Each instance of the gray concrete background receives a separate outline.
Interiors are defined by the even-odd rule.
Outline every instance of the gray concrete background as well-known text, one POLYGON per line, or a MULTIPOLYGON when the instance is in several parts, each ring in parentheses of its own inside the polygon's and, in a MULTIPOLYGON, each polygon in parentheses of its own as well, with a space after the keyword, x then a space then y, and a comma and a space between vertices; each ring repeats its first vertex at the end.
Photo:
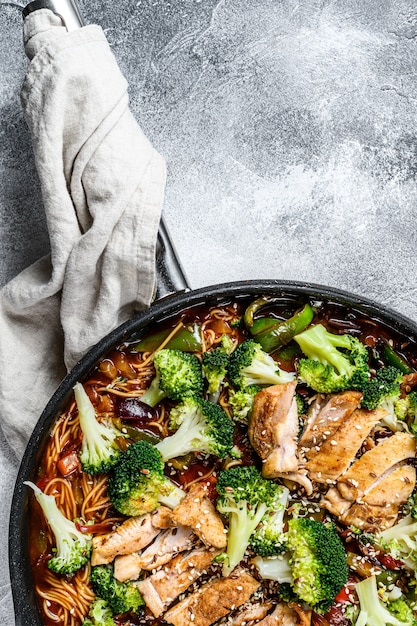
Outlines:
MULTIPOLYGON (((192 287, 251 278, 278 278, 319 282, 368 296, 417 320, 416 274, 417 70, 417 8, 413 0, 337 0, 125 0, 80 2, 85 19, 102 25, 130 86, 131 106, 145 132, 168 161, 168 178, 164 214, 192 287)), ((20 6, 13 1, 0 0, 0 96, 1 118, 0 143, 0 286, 48 250, 48 237, 28 133, 20 108, 19 90, 27 65, 22 46, 20 6)), ((0 434, 0 562, 6 564, 8 513, 18 462, 0 434)), ((6 566, 0 574, 0 624, 12 624, 12 606, 6 566)))

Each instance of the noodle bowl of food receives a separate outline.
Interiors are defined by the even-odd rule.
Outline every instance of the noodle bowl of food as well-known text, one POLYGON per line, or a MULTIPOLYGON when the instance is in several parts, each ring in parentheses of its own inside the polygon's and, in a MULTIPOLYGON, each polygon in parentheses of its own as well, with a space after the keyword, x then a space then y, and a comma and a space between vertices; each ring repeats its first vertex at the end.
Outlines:
POLYGON ((362 298, 322 286, 278 281, 251 281, 205 288, 161 300, 102 340, 73 368, 50 401, 31 436, 18 476, 13 499, 10 532, 10 566, 17 626, 163 625, 260 624, 312 624, 316 626, 382 623, 413 624, 415 606, 417 527, 415 502, 417 407, 417 326, 406 318, 362 298))

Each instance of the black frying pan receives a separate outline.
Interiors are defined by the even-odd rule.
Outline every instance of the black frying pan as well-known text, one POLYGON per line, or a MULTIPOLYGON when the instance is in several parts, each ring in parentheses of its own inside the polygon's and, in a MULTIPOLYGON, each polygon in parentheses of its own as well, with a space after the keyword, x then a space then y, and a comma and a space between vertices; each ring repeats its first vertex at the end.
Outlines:
POLYGON ((250 301, 263 295, 273 296, 301 304, 307 301, 328 301, 358 310, 390 327, 394 330, 417 342, 417 324, 397 313, 369 300, 338 290, 319 285, 275 280, 260 280, 216 285, 192 291, 174 294, 156 302, 147 310, 125 323, 105 337, 86 354, 62 382, 43 412, 28 443, 18 474, 12 502, 9 536, 9 549, 11 582, 15 609, 16 626, 43 626, 43 621, 37 605, 29 563, 28 528, 28 490, 22 483, 26 480, 34 480, 41 455, 52 424, 55 417, 64 407, 76 382, 87 378, 96 363, 100 360, 116 346, 129 338, 140 338, 156 323, 164 321, 190 307, 202 305, 215 305, 234 300, 244 299, 250 301))

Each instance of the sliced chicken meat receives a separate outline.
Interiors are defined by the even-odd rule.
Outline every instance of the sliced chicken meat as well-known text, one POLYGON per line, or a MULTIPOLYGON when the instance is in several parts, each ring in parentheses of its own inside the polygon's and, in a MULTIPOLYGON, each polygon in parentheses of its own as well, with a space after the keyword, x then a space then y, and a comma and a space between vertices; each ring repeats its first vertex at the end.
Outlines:
POLYGON ((337 480, 347 469, 354 460, 364 441, 374 427, 382 418, 387 413, 380 409, 375 410, 357 409, 350 413, 332 434, 326 438, 325 432, 330 431, 324 431, 321 443, 314 446, 309 449, 304 449, 304 453, 307 460, 305 465, 310 479, 320 483, 328 484, 337 480))
POLYGON ((298 415, 295 399, 296 381, 283 384, 275 385, 262 390, 255 396, 253 409, 248 428, 248 436, 253 447, 264 463, 263 468, 263 475, 271 478, 283 472, 296 471, 298 467, 297 449, 298 415))
POLYGON ((161 528, 160 524, 162 520, 167 518, 172 515, 171 511, 165 507, 161 507, 158 513, 149 513, 142 516, 134 517, 129 518, 114 530, 104 535, 98 535, 93 538, 93 544, 92 557, 91 561, 93 566, 112 562, 117 555, 129 554, 141 550, 151 543, 156 536, 160 533, 161 528))
POLYGON ((345 515, 343 520, 346 525, 352 525, 366 530, 370 532, 376 532, 391 527, 396 521, 401 505, 405 503, 413 492, 416 481, 416 472, 415 468, 409 465, 403 465, 395 468, 380 480, 377 480, 375 484, 361 499, 351 506, 345 515))
POLYGON ((195 533, 206 545, 213 546, 217 548, 226 548, 226 539, 225 528, 220 516, 209 498, 206 485, 201 483, 197 483, 191 487, 189 491, 178 506, 174 509, 173 514, 178 524, 191 527, 195 533))
POLYGON ((273 606, 272 601, 266 601, 264 602, 252 603, 248 606, 244 606, 236 613, 230 616, 227 620, 227 626, 248 626, 252 624, 256 624, 265 617, 271 610, 273 606))
POLYGON ((357 459, 345 473, 338 480, 336 486, 329 489, 322 501, 322 506, 335 515, 345 524, 356 526, 371 532, 392 526, 396 521, 400 506, 405 503, 415 487, 416 479, 416 470, 405 462, 409 459, 414 458, 416 453, 416 443, 414 437, 408 433, 398 432, 380 442, 357 459))
POLYGON ((384 439, 377 445, 363 454, 359 459, 354 462, 348 470, 338 481, 337 486, 342 497, 349 500, 354 501, 361 497, 375 482, 377 478, 394 465, 402 461, 415 457, 416 451, 416 444, 415 437, 408 433, 398 432, 393 435, 384 439))
POLYGON ((319 446, 324 440, 329 439, 346 419, 359 407, 362 396, 362 393, 357 391, 347 391, 327 396, 319 395, 311 406, 300 438, 299 445, 307 450, 315 446, 319 446))
POLYGON ((205 548, 201 548, 192 551, 184 555, 182 554, 178 555, 163 567, 159 570, 147 578, 139 582, 137 585, 147 605, 155 617, 161 615, 165 610, 179 595, 187 590, 211 565, 214 557, 220 553, 220 550, 216 550, 205 548))
POLYGON ((227 578, 217 578, 205 584, 197 591, 189 595, 165 613, 163 620, 175 626, 209 626, 249 600, 253 593, 260 587, 260 583, 246 571, 241 568, 236 568, 227 578))
POLYGON ((142 570, 140 563, 140 554, 136 552, 131 554, 115 556, 117 557, 114 560, 114 576, 118 581, 123 582, 130 580, 137 580, 142 570))
POLYGON ((188 527, 179 526, 175 528, 165 530, 160 533, 152 544, 141 553, 137 561, 138 565, 141 569, 150 570, 155 569, 166 563, 179 553, 190 549, 194 546, 196 538, 192 529, 188 527))
POLYGON ((308 626, 311 622, 311 611, 306 611, 300 607, 285 603, 278 603, 276 606, 274 611, 259 622, 257 622, 257 626, 308 626))

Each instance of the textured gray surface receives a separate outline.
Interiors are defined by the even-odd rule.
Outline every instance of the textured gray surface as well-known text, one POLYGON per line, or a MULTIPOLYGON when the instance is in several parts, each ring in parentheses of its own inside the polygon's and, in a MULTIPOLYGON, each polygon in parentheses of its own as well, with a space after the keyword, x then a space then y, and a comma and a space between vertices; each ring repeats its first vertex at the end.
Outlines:
MULTIPOLYGON (((119 2, 93 0, 80 6, 87 21, 102 24, 130 86, 132 108, 146 133, 167 159, 169 174, 164 213, 192 287, 250 278, 277 278, 313 281, 353 291, 375 299, 417 320, 416 275, 417 264, 415 223, 417 155, 416 117, 417 103, 417 11, 412 0, 389 1, 313 0, 305 3, 292 0, 123 0, 119 2)), ((20 9, 16 3, 1 0, 0 23, 1 120, 0 141, 0 285, 48 250, 48 237, 27 129, 20 110, 19 91, 26 67, 22 46, 20 9)), ((6 562, 8 513, 17 462, 0 433, 0 560, 6 562)), ((0 624, 13 623, 6 568, 0 586, 0 624)))

